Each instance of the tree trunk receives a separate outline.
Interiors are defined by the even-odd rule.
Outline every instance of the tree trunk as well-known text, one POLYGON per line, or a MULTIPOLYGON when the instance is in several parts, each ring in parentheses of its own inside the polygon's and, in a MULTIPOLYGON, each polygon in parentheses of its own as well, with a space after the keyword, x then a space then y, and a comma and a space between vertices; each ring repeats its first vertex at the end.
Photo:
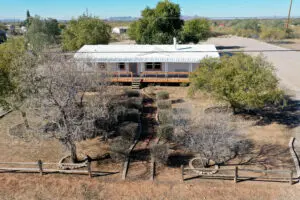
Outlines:
POLYGON ((76 146, 74 142, 69 142, 70 146, 71 155, 71 159, 73 163, 77 163, 78 161, 77 153, 76 148, 76 146))
POLYGON ((27 115, 25 111, 20 111, 24 122, 26 128, 29 129, 30 128, 29 125, 27 118, 27 115))

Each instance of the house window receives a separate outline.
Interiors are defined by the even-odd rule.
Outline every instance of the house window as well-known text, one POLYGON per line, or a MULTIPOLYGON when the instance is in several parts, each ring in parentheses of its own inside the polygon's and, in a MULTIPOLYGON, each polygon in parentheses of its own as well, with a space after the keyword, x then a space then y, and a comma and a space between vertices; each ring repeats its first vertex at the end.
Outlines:
POLYGON ((125 66, 126 66, 125 63, 118 63, 118 66, 119 70, 125 70, 126 69, 125 66))
POLYGON ((146 70, 148 71, 152 71, 150 70, 155 71, 161 71, 161 63, 146 63, 146 70))
POLYGON ((104 63, 97 63, 97 65, 98 69, 102 70, 106 69, 106 64, 104 63))

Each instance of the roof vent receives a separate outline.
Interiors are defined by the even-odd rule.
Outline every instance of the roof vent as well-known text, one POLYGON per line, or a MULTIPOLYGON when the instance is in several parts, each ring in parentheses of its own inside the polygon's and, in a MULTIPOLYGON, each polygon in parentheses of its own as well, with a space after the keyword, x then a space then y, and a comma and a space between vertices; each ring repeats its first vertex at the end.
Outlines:
POLYGON ((173 37, 173 41, 174 49, 177 50, 177 41, 176 37, 173 37))

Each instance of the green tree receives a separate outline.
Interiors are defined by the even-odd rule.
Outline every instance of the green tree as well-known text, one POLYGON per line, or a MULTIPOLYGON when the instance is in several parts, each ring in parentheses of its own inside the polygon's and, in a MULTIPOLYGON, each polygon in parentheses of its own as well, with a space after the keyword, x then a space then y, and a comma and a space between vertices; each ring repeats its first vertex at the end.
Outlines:
POLYGON ((15 39, 10 39, 5 43, 0 45, 0 106, 6 107, 6 108, 10 107, 8 100, 7 102, 7 97, 11 96, 12 91, 16 89, 18 87, 12 79, 12 75, 15 70, 14 67, 14 62, 18 59, 24 54, 25 50, 25 46, 24 39, 22 38, 17 38, 15 39))
POLYGON ((186 43, 192 42, 196 44, 201 40, 207 40, 210 35, 210 24, 208 20, 206 19, 194 19, 185 22, 182 33, 182 40, 186 43))
POLYGON ((228 102, 234 110, 241 109, 248 110, 261 108, 268 104, 280 103, 283 99, 283 91, 278 88, 278 80, 274 72, 274 67, 261 56, 253 57, 243 54, 238 54, 231 57, 222 57, 221 60, 213 59, 209 58, 200 63, 201 67, 196 71, 195 71, 191 77, 192 87, 192 92, 199 89, 213 94, 217 98, 228 102))
POLYGON ((76 19, 71 20, 67 26, 63 31, 62 37, 63 49, 66 50, 73 51, 71 50, 76 50, 80 48, 84 45, 88 44, 92 45, 93 44, 108 44, 110 40, 111 35, 111 27, 107 24, 98 18, 96 17, 90 17, 83 15, 85 16, 80 16, 79 19, 75 20, 76 19))
POLYGON ((135 21, 131 23, 130 26, 130 27, 127 32, 128 35, 131 40, 137 40, 138 32, 137 33, 138 29, 138 24, 139 26, 138 22, 139 23, 138 21, 135 21))
POLYGON ((26 19, 25 20, 21 22, 20 26, 24 26, 29 27, 31 23, 32 17, 31 18, 30 12, 28 9, 26 12, 26 19))
POLYGON ((25 46, 24 39, 22 38, 17 38, 13 39, 9 39, 6 43, 0 45, 0 105, 1 103, 3 107, 8 105, 4 105, 5 103, 4 99, 15 86, 11 80, 12 79, 10 79, 13 66, 13 62, 24 54, 25 50, 25 46))
POLYGON ((30 49, 34 51, 34 52, 38 52, 42 50, 48 46, 52 44, 56 44, 58 41, 58 37, 60 33, 60 29, 59 29, 57 20, 49 18, 50 19, 41 19, 41 18, 37 16, 33 18, 32 17, 31 22, 25 37, 27 41, 29 44, 30 49))
POLYGON ((142 12, 142 18, 136 22, 131 24, 130 28, 129 33, 130 38, 135 39, 138 44, 169 44, 173 42, 173 37, 178 37, 182 28, 183 24, 183 20, 180 19, 181 13, 179 4, 175 4, 167 0, 159 2, 154 9, 148 8, 150 7, 145 8, 142 12))
POLYGON ((6 30, 6 26, 2 23, 0 23, 0 30, 4 30, 2 31, 6 30))

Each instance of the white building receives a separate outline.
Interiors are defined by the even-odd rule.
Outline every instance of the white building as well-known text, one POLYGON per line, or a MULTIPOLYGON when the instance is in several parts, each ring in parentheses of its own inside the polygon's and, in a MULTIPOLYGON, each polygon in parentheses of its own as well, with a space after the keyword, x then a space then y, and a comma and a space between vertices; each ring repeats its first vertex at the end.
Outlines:
POLYGON ((96 63, 99 68, 101 69, 105 68, 110 71, 124 73, 122 74, 130 73, 134 76, 139 77, 144 77, 147 75, 153 75, 165 77, 169 76, 173 76, 177 74, 185 74, 187 75, 198 67, 201 60, 207 57, 218 58, 220 57, 214 45, 177 45, 175 42, 174 45, 85 45, 75 54, 74 58, 83 62, 96 63))
POLYGON ((127 33, 128 27, 115 27, 112 29, 112 33, 118 34, 122 34, 127 33))

